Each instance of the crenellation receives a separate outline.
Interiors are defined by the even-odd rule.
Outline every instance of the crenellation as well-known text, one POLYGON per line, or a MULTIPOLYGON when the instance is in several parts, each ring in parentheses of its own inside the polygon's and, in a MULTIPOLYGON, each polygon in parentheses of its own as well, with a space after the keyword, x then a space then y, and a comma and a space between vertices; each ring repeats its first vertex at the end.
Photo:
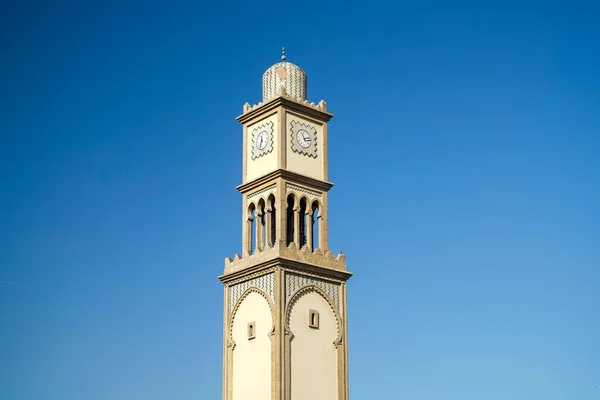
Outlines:
MULTIPOLYGON (((319 103, 309 102, 308 100, 296 97, 290 97, 286 92, 285 88, 282 85, 277 97, 274 98, 268 101, 270 102, 279 97, 284 98, 320 111, 326 112, 326 103, 323 99, 319 103)), ((260 107, 267 103, 259 102, 257 104, 251 105, 246 102, 243 107, 243 114, 250 112, 260 107)))
POLYGON ((318 248, 313 251, 307 246, 303 246, 300 250, 294 241, 287 245, 282 241, 278 241, 274 244, 272 244, 262 249, 258 248, 252 253, 242 256, 236 254, 233 259, 229 257, 225 258, 224 269, 224 273, 228 274, 242 270, 248 267, 279 258, 303 262, 319 266, 323 266, 342 271, 346 271, 345 255, 341 253, 336 256, 330 251, 324 251, 318 248))

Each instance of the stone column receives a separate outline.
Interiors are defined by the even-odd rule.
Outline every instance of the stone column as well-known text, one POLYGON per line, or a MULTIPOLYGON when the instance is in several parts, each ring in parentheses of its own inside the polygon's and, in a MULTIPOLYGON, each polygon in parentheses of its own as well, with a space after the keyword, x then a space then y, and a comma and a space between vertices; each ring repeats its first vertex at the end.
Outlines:
POLYGON ((323 203, 319 211, 319 247, 324 251, 328 251, 328 194, 326 191, 323 195, 323 203))
POLYGON ((300 208, 301 207, 297 206, 294 209, 294 244, 295 242, 297 248, 299 249, 300 247, 300 237, 299 233, 300 229, 300 208))
POLYGON ((243 245, 242 252, 242 257, 243 257, 248 254, 252 254, 253 249, 252 248, 252 217, 251 215, 246 219, 245 226, 245 236, 244 240, 242 244, 243 245))
POLYGON ((256 216, 256 251, 260 251, 263 250, 264 246, 263 223, 264 221, 263 219, 263 215, 264 215, 262 211, 257 210, 255 214, 256 216))
POLYGON ((269 205, 266 210, 265 226, 266 232, 266 242, 265 247, 271 247, 272 243, 274 242, 274 238, 272 236, 272 231, 271 226, 273 222, 272 208, 269 205))
POLYGON ((313 214, 312 210, 308 210, 306 214, 307 221, 306 228, 306 245, 311 253, 314 249, 313 236, 313 214))

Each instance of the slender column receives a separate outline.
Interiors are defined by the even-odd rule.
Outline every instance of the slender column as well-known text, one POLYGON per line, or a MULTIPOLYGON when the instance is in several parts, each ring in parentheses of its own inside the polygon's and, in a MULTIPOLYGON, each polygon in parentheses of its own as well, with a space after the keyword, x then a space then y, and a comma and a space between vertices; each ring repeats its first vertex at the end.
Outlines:
POLYGON ((277 183, 277 193, 275 197, 276 201, 275 211, 276 221, 276 237, 273 239, 283 242, 285 245, 287 234, 287 207, 286 184, 283 179, 279 179, 277 183))
POLYGON ((250 216, 246 219, 245 226, 245 236, 244 240, 242 244, 242 257, 248 254, 252 254, 252 247, 251 249, 252 243, 252 217, 250 216))
POLYGON ((313 236, 313 214, 312 210, 308 210, 306 214, 307 221, 306 228, 306 245, 311 253, 314 249, 313 236))
POLYGON ((294 244, 295 242, 297 248, 299 249, 300 247, 300 232, 299 228, 300 224, 300 210, 299 206, 296 206, 293 211, 294 211, 293 216, 294 214, 294 244))
POLYGON ((321 210, 319 210, 319 214, 316 222, 318 225, 318 233, 319 231, 318 238, 318 247, 322 250, 326 250, 323 230, 324 228, 323 219, 322 215, 321 210))
POLYGON ((257 210, 255 216, 256 214, 256 250, 260 252, 263 248, 263 215, 262 211, 257 210))
POLYGON ((323 200, 322 209, 323 210, 319 209, 319 247, 324 251, 328 251, 328 194, 326 191, 323 195, 323 200))
POLYGON ((265 226, 266 232, 266 242, 265 247, 270 247, 273 242, 272 233, 272 228, 271 228, 273 221, 272 209, 269 205, 266 210, 265 226))

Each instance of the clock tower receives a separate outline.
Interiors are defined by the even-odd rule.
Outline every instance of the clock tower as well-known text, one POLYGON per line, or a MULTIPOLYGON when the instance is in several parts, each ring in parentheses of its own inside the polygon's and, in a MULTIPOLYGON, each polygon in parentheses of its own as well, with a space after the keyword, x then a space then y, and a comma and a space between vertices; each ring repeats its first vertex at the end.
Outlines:
POLYGON ((348 370, 346 282, 351 275, 346 269, 345 257, 341 252, 336 257, 328 248, 328 193, 333 185, 328 179, 328 122, 333 116, 322 99, 317 105, 307 101, 307 76, 301 68, 287 61, 284 52, 280 61, 264 72, 262 84, 263 100, 256 105, 244 104, 242 115, 236 119, 243 125, 243 182, 237 188, 242 195, 242 254, 225 260, 224 274, 218 278, 224 283, 224 331, 223 400, 348 400, 348 370))

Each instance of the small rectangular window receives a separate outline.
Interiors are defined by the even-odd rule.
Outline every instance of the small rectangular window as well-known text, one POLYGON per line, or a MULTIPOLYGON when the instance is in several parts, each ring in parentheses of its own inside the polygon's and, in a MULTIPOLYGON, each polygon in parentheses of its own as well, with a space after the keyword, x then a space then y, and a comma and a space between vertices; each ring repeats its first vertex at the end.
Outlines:
POLYGON ((247 326, 248 339, 250 340, 255 338, 255 322, 249 322, 247 326))
POLYGON ((309 310, 309 327, 314 329, 318 329, 319 327, 319 315, 318 311, 314 310, 309 310))

